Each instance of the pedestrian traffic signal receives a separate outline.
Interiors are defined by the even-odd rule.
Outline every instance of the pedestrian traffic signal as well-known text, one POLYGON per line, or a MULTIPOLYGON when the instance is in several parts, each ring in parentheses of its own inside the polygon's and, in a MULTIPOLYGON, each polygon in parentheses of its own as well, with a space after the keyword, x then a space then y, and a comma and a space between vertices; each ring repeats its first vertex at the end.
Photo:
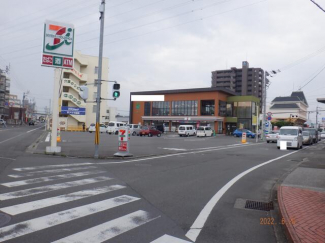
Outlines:
POLYGON ((114 84, 113 85, 113 94, 112 94, 114 99, 118 98, 120 95, 120 90, 119 92, 120 86, 121 85, 116 83, 114 84))
POLYGON ((80 86, 80 89, 79 94, 82 99, 86 102, 86 101, 88 98, 88 87, 86 86, 80 86))

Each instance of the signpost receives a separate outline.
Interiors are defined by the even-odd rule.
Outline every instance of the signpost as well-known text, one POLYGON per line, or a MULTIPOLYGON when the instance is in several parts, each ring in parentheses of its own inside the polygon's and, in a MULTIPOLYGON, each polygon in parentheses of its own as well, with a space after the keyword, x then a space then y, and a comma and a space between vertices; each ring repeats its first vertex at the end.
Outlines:
POLYGON ((241 141, 244 145, 247 141, 246 139, 247 135, 246 137, 246 132, 243 132, 242 135, 242 141, 241 141))
POLYGON ((55 70, 55 74, 53 94, 52 124, 51 139, 51 146, 46 146, 46 153, 61 153, 61 147, 57 146, 57 140, 60 140, 57 135, 58 124, 59 110, 59 80, 61 80, 62 72, 61 73, 62 68, 72 69, 74 65, 74 34, 75 30, 72 24, 56 22, 57 21, 46 21, 44 24, 44 28, 43 43, 41 65, 49 67, 60 68, 55 70))
POLYGON ((128 126, 124 127, 120 127, 119 129, 118 138, 118 152, 114 154, 114 156, 123 157, 129 157, 134 156, 129 152, 130 146, 130 140, 131 134, 128 126))
POLYGON ((62 106, 61 109, 61 114, 65 114, 78 115, 85 115, 86 113, 86 108, 72 107, 62 106))

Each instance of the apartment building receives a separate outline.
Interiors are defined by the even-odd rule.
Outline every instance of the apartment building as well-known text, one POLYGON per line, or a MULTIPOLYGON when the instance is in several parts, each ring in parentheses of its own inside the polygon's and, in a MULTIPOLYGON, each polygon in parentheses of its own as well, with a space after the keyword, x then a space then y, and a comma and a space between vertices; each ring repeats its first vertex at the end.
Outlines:
POLYGON ((5 71, 0 69, 0 118, 3 119, 8 119, 9 113, 9 102, 10 84, 10 79, 8 75, 7 75, 5 71))
MULTIPOLYGON (((60 92, 61 90, 61 96, 59 102, 59 109, 60 113, 59 122, 59 127, 64 130, 73 130, 81 127, 84 123, 88 128, 91 123, 95 123, 96 119, 96 105, 95 101, 97 97, 97 86, 94 81, 98 78, 98 56, 93 56, 85 55, 77 51, 74 53, 74 69, 62 69, 62 74, 60 69, 56 69, 55 82, 61 82, 60 92), (89 92, 89 96, 86 104, 79 96, 80 86, 84 85, 87 85, 89 92)), ((101 123, 108 123, 107 108, 107 101, 103 100, 101 103, 100 111, 101 115, 100 120, 101 123)), ((104 80, 108 80, 108 58, 103 58, 102 79, 104 80)), ((102 82, 101 91, 101 98, 108 98, 108 90, 109 84, 106 82, 102 82)))
POLYGON ((236 93, 237 96, 254 96, 260 98, 260 112, 262 107, 262 95, 263 97, 262 81, 264 77, 264 73, 263 69, 259 68, 253 68, 249 67, 249 63, 246 61, 242 61, 242 68, 233 67, 230 69, 212 71, 212 77, 211 86, 215 87, 228 89, 236 93))

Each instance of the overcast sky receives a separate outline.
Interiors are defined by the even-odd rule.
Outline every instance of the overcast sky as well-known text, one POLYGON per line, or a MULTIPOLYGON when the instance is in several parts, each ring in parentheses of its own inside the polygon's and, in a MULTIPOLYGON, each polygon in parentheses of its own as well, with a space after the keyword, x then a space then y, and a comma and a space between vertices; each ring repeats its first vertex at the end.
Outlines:
MULTIPOLYGON (((325 67, 325 13, 309 0, 125 0, 106 0, 106 6, 104 48, 104 56, 109 58, 109 79, 119 81, 121 85, 121 96, 116 102, 110 102, 108 106, 116 106, 121 114, 126 114, 129 109, 129 93, 135 91, 211 87, 211 71, 233 67, 240 68, 242 61, 247 60, 251 67, 260 67, 266 70, 280 70, 282 71, 271 79, 271 85, 268 91, 268 103, 276 96, 287 96, 304 85, 325 67)), ((74 24, 76 29, 75 48, 85 54, 98 55, 99 26, 98 11, 100 0, 66 0, 62 1, 42 0, 0 0, 0 67, 11 64, 11 93, 22 97, 22 93, 29 90, 31 99, 35 98, 38 109, 42 111, 52 97, 53 81, 53 68, 40 67, 43 29, 45 19, 74 24)), ((303 88, 309 104, 309 111, 315 111, 317 104, 325 110, 325 105, 316 102, 316 97, 325 97, 325 69, 311 82, 303 88)), ((315 1, 325 8, 325 0, 315 1)), ((315 120, 315 112, 310 116, 315 120)), ((319 117, 325 116, 323 111, 319 117)))

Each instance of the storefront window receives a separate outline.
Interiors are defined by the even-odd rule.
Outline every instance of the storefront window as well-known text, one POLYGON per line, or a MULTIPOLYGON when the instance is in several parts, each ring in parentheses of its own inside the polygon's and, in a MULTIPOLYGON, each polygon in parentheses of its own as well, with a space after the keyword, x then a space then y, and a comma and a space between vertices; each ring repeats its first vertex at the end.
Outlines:
POLYGON ((232 106, 234 105, 231 103, 227 103, 226 109, 226 113, 227 117, 233 117, 232 106))
POLYGON ((226 116, 227 106, 227 102, 219 100, 219 116, 226 116))
POLYGON ((201 103, 201 115, 209 116, 209 115, 211 116, 215 115, 215 101, 213 100, 202 100, 201 103))
POLYGON ((173 101, 172 104, 172 115, 175 116, 192 116, 197 115, 197 102, 199 101, 173 101))
POLYGON ((160 101, 158 102, 152 102, 152 116, 168 116, 169 114, 169 102, 165 101, 160 101))
POLYGON ((146 116, 150 116, 150 106, 151 106, 150 102, 145 102, 144 107, 144 115, 146 116))
POLYGON ((251 103, 253 102, 238 102, 237 115, 238 118, 251 118, 252 116, 252 110, 251 103))

